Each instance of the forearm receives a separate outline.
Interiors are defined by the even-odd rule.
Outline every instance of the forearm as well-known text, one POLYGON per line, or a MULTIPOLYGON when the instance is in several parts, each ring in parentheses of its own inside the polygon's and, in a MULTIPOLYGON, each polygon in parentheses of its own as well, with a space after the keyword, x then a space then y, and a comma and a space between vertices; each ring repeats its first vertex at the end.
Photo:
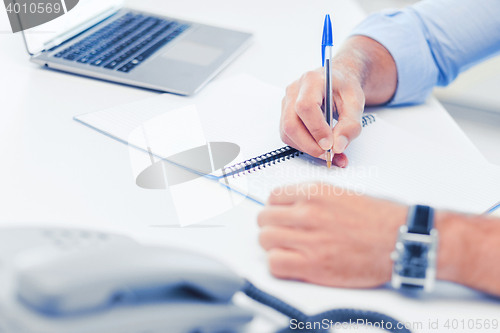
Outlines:
POLYGON ((345 70, 353 75, 359 81, 365 95, 365 105, 378 105, 383 104, 389 101, 395 93, 397 85, 397 72, 396 65, 391 55, 386 48, 374 40, 364 36, 353 36, 347 40, 334 59, 334 65, 345 70))
POLYGON ((446 280, 454 282, 491 294, 500 295, 500 254, 500 220, 496 219, 477 216, 468 216, 450 213, 437 213, 436 218, 436 227, 440 234, 437 275, 438 279, 446 280))
POLYGON ((425 102, 436 85, 447 85, 462 71, 481 60, 500 52, 500 46, 498 35, 500 28, 500 21, 497 14, 500 9, 500 0, 429 0, 418 2, 414 5, 399 9, 386 10, 371 15, 352 31, 352 36, 366 36, 378 42, 385 47, 394 59, 397 69, 397 90, 390 101, 390 105, 418 104, 425 102))

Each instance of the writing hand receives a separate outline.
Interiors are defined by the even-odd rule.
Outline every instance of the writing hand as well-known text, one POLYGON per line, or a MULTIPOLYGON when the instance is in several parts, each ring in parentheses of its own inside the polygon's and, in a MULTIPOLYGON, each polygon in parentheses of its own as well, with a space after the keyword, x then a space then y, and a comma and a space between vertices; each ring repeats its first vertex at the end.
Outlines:
POLYGON ((283 142, 313 156, 323 158, 324 151, 333 147, 335 155, 333 161, 337 166, 344 167, 348 165, 348 159, 344 152, 346 148, 361 132, 361 122, 365 104, 370 105, 379 105, 388 102, 395 93, 397 84, 397 71, 395 63, 387 49, 377 42, 367 37, 361 36, 355 36, 348 39, 342 48, 332 61, 332 94, 339 117, 339 122, 332 131, 325 121, 321 108, 324 96, 324 69, 307 72, 287 87, 286 94, 283 100, 280 125, 280 132, 283 142))

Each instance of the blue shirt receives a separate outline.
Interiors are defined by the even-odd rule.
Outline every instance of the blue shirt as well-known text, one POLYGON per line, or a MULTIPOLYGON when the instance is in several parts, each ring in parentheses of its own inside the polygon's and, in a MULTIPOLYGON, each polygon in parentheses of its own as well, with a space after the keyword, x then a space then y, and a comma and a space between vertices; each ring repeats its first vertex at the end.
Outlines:
POLYGON ((389 10, 371 15, 353 31, 351 35, 363 35, 371 38, 383 45, 391 54, 396 63, 398 75, 398 84, 396 92, 389 105, 412 104, 424 102, 435 85, 446 86, 456 78, 458 74, 479 62, 500 53, 500 0, 426 0, 400 10, 389 10))

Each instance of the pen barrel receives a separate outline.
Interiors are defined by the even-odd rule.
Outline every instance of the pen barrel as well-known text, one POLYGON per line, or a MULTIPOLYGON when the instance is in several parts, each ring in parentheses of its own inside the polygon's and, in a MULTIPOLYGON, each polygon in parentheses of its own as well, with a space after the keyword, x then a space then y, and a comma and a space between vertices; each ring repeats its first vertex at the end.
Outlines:
POLYGON ((324 109, 325 117, 326 121, 330 127, 334 127, 333 126, 335 122, 334 115, 334 110, 332 92, 332 72, 331 74, 332 68, 331 64, 332 58, 332 47, 328 46, 325 49, 325 61, 324 65, 325 71, 325 86, 324 109))

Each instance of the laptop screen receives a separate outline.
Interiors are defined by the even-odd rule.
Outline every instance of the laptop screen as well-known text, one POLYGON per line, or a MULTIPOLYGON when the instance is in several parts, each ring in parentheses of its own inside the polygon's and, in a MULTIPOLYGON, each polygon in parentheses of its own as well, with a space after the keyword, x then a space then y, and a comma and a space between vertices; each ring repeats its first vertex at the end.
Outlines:
MULTIPOLYGON (((123 0, 79 0, 77 4, 71 9, 67 0, 61 0, 61 5, 59 10, 66 13, 48 22, 23 31, 29 53, 34 54, 44 49, 53 47, 59 44, 81 31, 97 23, 122 5, 123 0)), ((23 25, 22 16, 19 16, 20 23, 23 25)), ((23 26, 28 26, 27 22, 23 26)))

